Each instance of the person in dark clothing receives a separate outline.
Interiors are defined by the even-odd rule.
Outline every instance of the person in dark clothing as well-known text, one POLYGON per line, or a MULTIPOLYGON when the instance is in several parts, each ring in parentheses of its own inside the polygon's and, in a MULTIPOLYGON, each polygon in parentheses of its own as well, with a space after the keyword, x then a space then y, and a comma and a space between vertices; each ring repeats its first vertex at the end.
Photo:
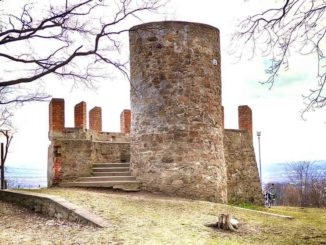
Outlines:
POLYGON ((267 191, 265 195, 265 201, 266 207, 267 205, 270 209, 272 205, 274 200, 275 200, 275 188, 273 182, 267 191))

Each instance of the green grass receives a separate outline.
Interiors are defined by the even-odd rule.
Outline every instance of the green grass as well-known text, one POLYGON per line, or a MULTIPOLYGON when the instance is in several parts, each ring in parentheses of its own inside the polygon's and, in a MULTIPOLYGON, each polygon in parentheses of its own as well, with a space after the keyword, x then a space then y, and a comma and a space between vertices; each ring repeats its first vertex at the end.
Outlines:
POLYGON ((111 240, 116 243, 141 244, 326 244, 326 209, 279 207, 274 207, 270 209, 244 204, 239 206, 252 209, 293 216, 295 220, 290 220, 239 209, 235 207, 208 202, 165 197, 144 193, 121 193, 105 191, 91 191, 76 189, 53 188, 37 190, 39 192, 60 196, 97 214, 112 223, 112 227, 103 229, 94 229, 90 237, 87 226, 78 231, 73 230, 65 235, 68 240, 61 240, 66 245, 65 241, 75 241, 76 237, 87 244, 106 243, 111 240), (220 213, 230 213, 241 222, 240 230, 234 233, 217 230, 204 226, 208 223, 214 223, 220 213))
POLYGON ((238 207, 254 210, 265 211, 264 207, 255 205, 250 203, 243 202, 241 203, 235 203, 230 205, 233 206, 238 207))

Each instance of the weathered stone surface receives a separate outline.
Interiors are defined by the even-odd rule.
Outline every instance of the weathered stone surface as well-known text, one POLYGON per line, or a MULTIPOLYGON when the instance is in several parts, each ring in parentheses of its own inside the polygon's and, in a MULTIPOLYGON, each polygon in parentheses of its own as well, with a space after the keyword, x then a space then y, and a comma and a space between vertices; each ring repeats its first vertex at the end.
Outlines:
POLYGON ((59 139, 63 139, 67 140, 72 139, 76 139, 76 140, 80 139, 84 140, 84 139, 88 140, 99 141, 105 141, 113 143, 128 142, 130 141, 130 137, 128 134, 111 132, 102 132, 104 131, 99 132, 92 130, 83 129, 77 128, 64 128, 63 132, 58 133, 57 131, 54 135, 53 132, 49 130, 49 139, 51 140, 54 138, 59 139))
POLYGON ((58 185, 63 181, 70 181, 82 176, 90 176, 93 163, 100 162, 109 162, 113 163, 120 162, 129 162, 130 158, 130 149, 129 136, 118 133, 96 133, 98 132, 79 129, 65 129, 65 131, 60 134, 56 133, 55 137, 50 137, 51 141, 48 154, 49 157, 48 162, 48 186, 58 185))
POLYGON ((258 204, 263 204, 263 198, 257 166, 251 136, 247 130, 236 130, 226 129, 224 132, 224 153, 227 166, 227 178, 228 200, 229 203, 237 203, 246 202, 258 204))
POLYGON ((99 162, 105 163, 106 162, 112 163, 129 162, 130 160, 130 143, 120 143, 98 142, 94 141, 96 142, 91 143, 93 144, 93 161, 94 163, 99 162))
POLYGON ((133 172, 144 184, 147 190, 158 190, 166 193, 200 199, 222 202, 226 202, 227 198, 226 177, 226 168, 224 160, 221 103, 221 87, 219 35, 218 29, 207 25, 183 22, 167 22, 149 23, 134 27, 130 31, 131 80, 133 85, 131 91, 132 128, 131 137, 131 167, 133 172))

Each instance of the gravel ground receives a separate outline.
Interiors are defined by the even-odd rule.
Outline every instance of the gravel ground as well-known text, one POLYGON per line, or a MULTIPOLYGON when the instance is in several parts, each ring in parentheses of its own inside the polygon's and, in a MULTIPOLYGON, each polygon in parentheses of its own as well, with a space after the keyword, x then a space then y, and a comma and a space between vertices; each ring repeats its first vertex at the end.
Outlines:
POLYGON ((152 194, 144 192, 136 193, 122 193, 110 191, 53 188, 36 191, 44 193, 61 196, 71 202, 81 206, 109 221, 113 226, 103 229, 87 227, 60 221, 48 219, 12 205, 0 202, 0 244, 130 244, 326 244, 326 211, 321 209, 305 209, 278 207, 271 210, 276 213, 294 216, 295 220, 288 220, 236 209, 230 206, 201 201, 195 201, 152 194), (221 231, 204 226, 208 223, 215 223, 219 213, 232 213, 241 223, 240 231, 233 233, 221 231))

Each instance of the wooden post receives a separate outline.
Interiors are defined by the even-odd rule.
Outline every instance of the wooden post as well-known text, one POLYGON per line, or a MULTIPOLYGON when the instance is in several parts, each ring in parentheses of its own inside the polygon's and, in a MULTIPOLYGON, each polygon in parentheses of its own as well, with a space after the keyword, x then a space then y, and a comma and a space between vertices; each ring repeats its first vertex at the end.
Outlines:
POLYGON ((1 160, 0 158, 1 162, 1 189, 4 189, 4 143, 1 143, 1 160))

